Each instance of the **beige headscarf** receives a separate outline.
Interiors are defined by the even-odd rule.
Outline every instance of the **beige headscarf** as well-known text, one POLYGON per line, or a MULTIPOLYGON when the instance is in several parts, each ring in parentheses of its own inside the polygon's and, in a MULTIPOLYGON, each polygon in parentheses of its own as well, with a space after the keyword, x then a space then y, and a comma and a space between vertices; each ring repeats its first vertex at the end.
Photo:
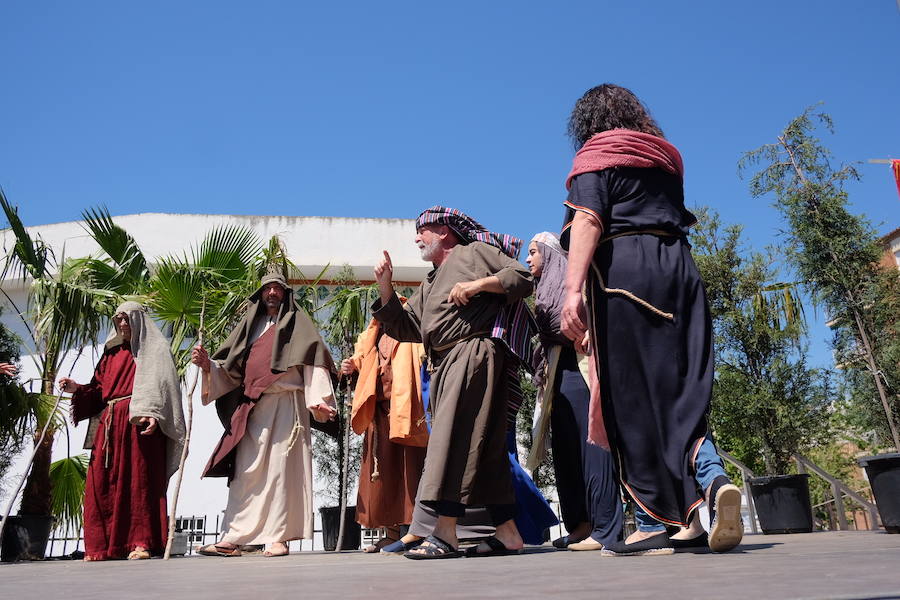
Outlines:
MULTIPOLYGON (((130 421, 135 424, 140 417, 152 417, 157 420, 159 428, 167 438, 167 476, 171 476, 178 468, 185 437, 185 423, 183 414, 181 387, 169 343, 141 305, 136 302, 128 301, 117 307, 115 314, 126 313, 131 329, 130 347, 136 364, 136 368, 129 410, 130 421)), ((114 326, 105 343, 105 351, 125 342, 114 326)))

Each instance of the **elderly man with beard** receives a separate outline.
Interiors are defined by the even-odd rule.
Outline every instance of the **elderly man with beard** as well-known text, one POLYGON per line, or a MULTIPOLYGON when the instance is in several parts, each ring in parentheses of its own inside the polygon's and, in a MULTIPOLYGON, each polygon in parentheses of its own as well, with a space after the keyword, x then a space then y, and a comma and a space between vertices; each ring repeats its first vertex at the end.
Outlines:
POLYGON ((204 476, 229 478, 229 492, 220 541, 200 548, 202 554, 217 556, 240 556, 242 545, 268 544, 265 557, 288 555, 287 541, 313 537, 313 522, 310 412, 319 423, 335 417, 332 376, 336 371, 330 354, 310 319, 295 302, 292 290, 280 274, 270 274, 263 278, 260 288, 251 296, 245 316, 221 347, 210 357, 200 345, 193 349, 192 362, 203 370, 203 404, 214 401, 226 429, 205 470, 204 476))
MULTIPOLYGON (((516 365, 515 344, 498 333, 511 324, 503 320, 507 314, 521 314, 522 300, 533 292, 533 277, 515 258, 522 240, 489 232, 480 224, 458 210, 434 206, 418 216, 416 241, 424 259, 433 263, 434 268, 404 306, 392 288, 392 265, 388 252, 374 270, 381 294, 373 313, 389 335, 400 341, 423 342, 432 373, 431 392, 433 419, 424 468, 417 499, 440 515, 431 535, 419 546, 404 555, 415 560, 459 557, 456 523, 469 505, 487 505, 497 529, 495 535, 470 553, 480 555, 518 553, 524 544, 514 523, 515 501, 506 449, 506 417, 511 363, 516 365)), ((523 330, 514 326, 509 331, 523 330)))

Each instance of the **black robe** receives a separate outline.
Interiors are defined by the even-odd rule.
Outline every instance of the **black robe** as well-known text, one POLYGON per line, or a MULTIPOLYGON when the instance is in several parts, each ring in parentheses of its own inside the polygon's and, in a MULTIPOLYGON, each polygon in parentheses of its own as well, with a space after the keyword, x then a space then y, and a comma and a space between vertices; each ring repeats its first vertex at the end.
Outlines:
POLYGON ((568 228, 577 210, 591 213, 602 222, 603 236, 595 251, 588 279, 588 300, 606 427, 621 481, 631 496, 653 517, 667 524, 684 525, 702 500, 694 478, 694 456, 708 430, 707 419, 713 380, 713 343, 712 326, 704 289, 686 239, 688 228, 697 220, 684 206, 682 178, 654 168, 613 168, 576 175, 571 186, 562 243, 568 249, 568 228), (656 308, 659 313, 621 293, 606 293, 603 288, 623 289, 656 308), (656 233, 628 235, 646 229, 656 233))

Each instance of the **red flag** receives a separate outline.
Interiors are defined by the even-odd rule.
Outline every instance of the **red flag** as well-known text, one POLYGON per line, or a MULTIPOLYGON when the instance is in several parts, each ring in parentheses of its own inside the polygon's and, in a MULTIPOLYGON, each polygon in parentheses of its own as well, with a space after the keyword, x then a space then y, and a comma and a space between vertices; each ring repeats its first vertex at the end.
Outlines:
POLYGON ((900 194, 900 159, 892 159, 891 163, 892 169, 898 189, 898 194, 900 194))

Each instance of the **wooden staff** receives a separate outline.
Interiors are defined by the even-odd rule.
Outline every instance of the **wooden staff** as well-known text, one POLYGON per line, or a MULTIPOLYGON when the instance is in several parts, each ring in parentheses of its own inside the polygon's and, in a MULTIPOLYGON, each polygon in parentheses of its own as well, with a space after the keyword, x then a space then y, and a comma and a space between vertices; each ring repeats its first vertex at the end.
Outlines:
MULTIPOLYGON (((195 376, 190 389, 187 400, 187 417, 185 438, 180 460, 169 520, 168 535, 163 560, 169 560, 174 539, 177 507, 186 460, 188 453, 191 433, 193 408, 192 400, 200 375, 201 368, 196 367, 195 376)), ((205 298, 204 296, 201 307, 200 322, 198 332, 198 344, 202 347, 204 340, 203 334, 205 311, 205 298)))

